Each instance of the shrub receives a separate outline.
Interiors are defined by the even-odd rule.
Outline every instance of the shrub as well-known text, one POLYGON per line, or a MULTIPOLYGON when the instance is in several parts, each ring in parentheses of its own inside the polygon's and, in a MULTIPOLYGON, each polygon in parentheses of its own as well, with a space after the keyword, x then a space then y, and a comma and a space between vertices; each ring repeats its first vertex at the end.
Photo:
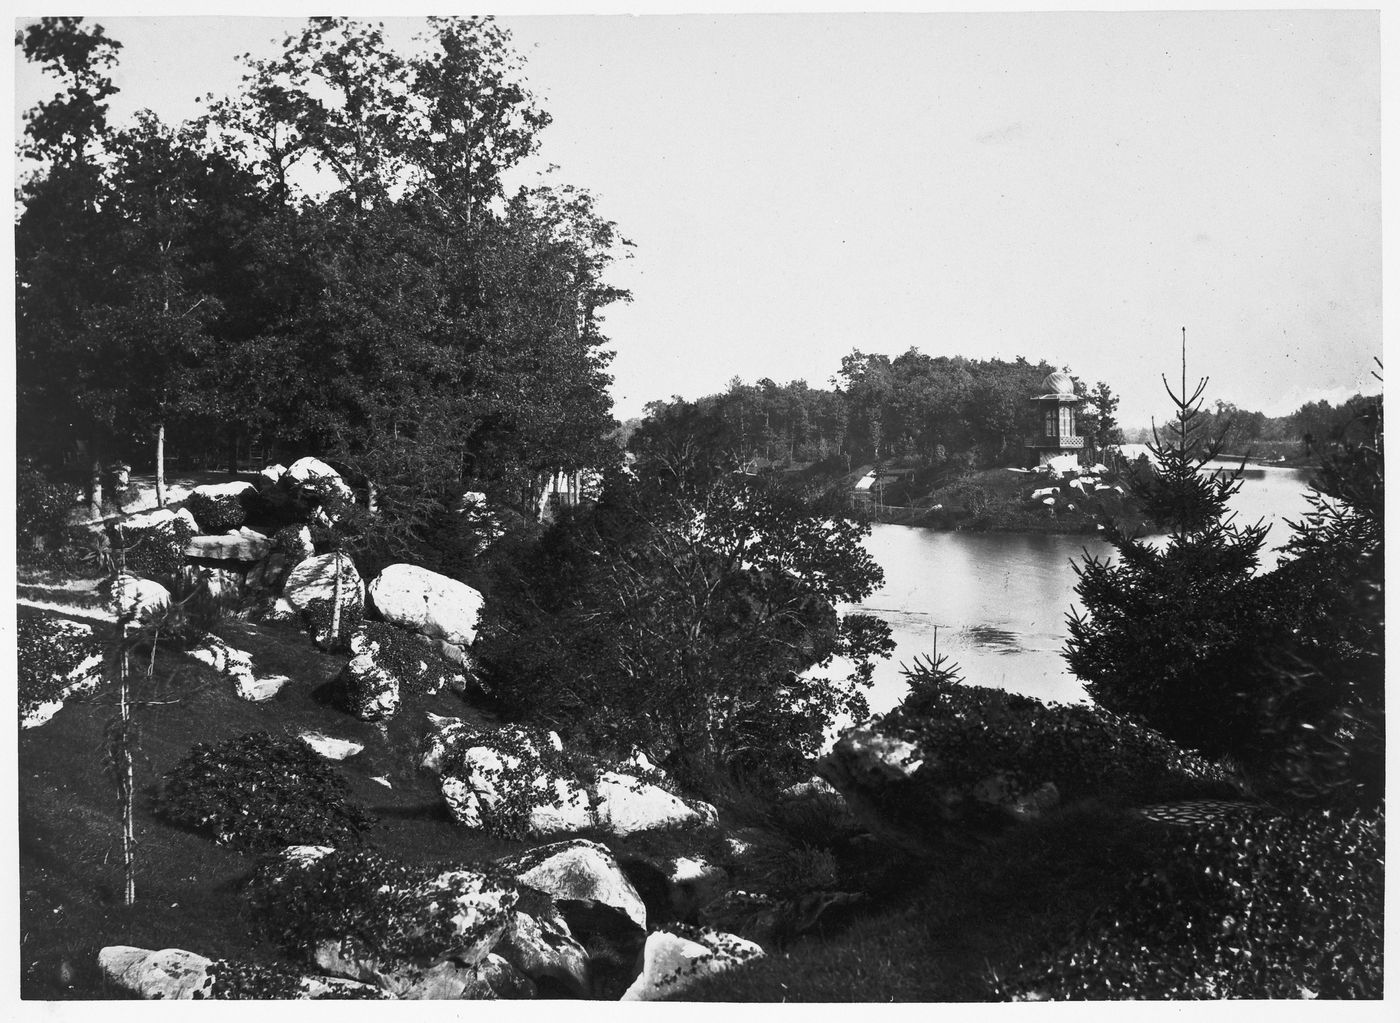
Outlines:
POLYGON ((184 548, 195 533, 182 518, 141 528, 119 527, 115 546, 125 545, 125 570, 130 574, 160 582, 168 586, 176 581, 184 564, 184 548))
POLYGON ((596 776, 596 767, 581 755, 566 753, 555 748, 548 734, 541 728, 516 726, 497 730, 462 733, 444 762, 443 775, 478 779, 501 797, 494 805, 481 807, 482 829, 498 837, 519 839, 525 836, 532 810, 542 805, 563 806, 554 784, 562 779, 572 788, 596 776), (487 768, 467 759, 467 753, 474 747, 485 747, 495 751, 502 765, 498 768, 487 768))
MULTIPOLYGON (((346 954, 374 958, 384 967, 440 958, 444 950, 472 941, 471 935, 458 934, 451 909, 452 890, 433 883, 445 870, 466 868, 410 866, 369 851, 336 850, 311 862, 290 866, 282 858, 272 858, 258 867, 245 892, 256 932, 291 956, 304 956, 324 940, 336 940, 346 954)), ((488 875, 483 890, 504 893, 502 908, 508 913, 516 902, 517 885, 507 878, 488 875)), ((500 923, 492 914, 486 914, 476 925, 486 931, 500 923)))
POLYGON ((934 697, 929 686, 917 690, 912 705, 901 706, 884 720, 882 729, 917 745, 924 755, 924 765, 915 777, 945 789, 970 791, 979 781, 1001 773, 1018 792, 1029 793, 1046 781, 1054 782, 1064 801, 1090 798, 1121 805, 1195 796, 1233 796, 1238 792, 1221 767, 1185 750, 1154 731, 1094 706, 1049 704, 1007 691, 967 685, 947 685, 934 697))
MULTIPOLYGON (((300 997, 302 974, 279 965, 268 965, 244 961, 215 960, 207 972, 213 983, 208 998, 220 1000, 286 1000, 300 997)), ((317 998, 327 1000, 382 999, 388 997, 376 988, 338 983, 335 978, 324 978, 329 989, 317 998)))
POLYGON ((333 615, 333 600, 326 598, 317 598, 310 601, 303 610, 303 616, 312 635, 327 652, 345 652, 349 650, 351 638, 364 629, 364 610, 362 602, 358 600, 343 601, 338 632, 335 642, 329 646, 322 644, 323 637, 328 639, 333 615))
POLYGON ((239 527, 247 521, 247 512, 240 495, 222 495, 215 497, 195 491, 185 500, 184 505, 195 518, 201 528, 210 534, 222 533, 239 527))
POLYGON ((1383 819, 1358 815, 1343 817, 1322 812, 1301 816, 1221 822, 1158 844, 1155 864, 1114 899, 1061 950, 1019 973, 1003 990, 1010 997, 1068 999, 1101 998, 1379 998, 1382 994, 1383 910, 1383 819))
POLYGON ((103 646, 88 629, 51 617, 31 608, 18 606, 16 623, 16 648, 18 667, 17 689, 19 715, 24 717, 45 703, 61 700, 69 682, 68 675, 86 659, 103 654, 103 646))
POLYGON ((365 621, 358 627, 367 638, 378 645, 378 653, 375 658, 376 663, 387 671, 409 690, 429 694, 436 693, 457 674, 426 641, 384 622, 365 621))
POLYGON ((16 471, 16 535, 23 545, 36 549, 42 549, 58 541, 63 535, 68 516, 81 496, 77 487, 49 479, 44 473, 26 462, 22 462, 16 471))
POLYGON ((210 833, 218 844, 255 852, 299 844, 355 845, 374 820, 367 812, 345 799, 349 788, 342 777, 300 741, 277 740, 265 732, 256 732, 213 745, 199 743, 165 776, 157 801, 157 814, 176 825, 210 833))

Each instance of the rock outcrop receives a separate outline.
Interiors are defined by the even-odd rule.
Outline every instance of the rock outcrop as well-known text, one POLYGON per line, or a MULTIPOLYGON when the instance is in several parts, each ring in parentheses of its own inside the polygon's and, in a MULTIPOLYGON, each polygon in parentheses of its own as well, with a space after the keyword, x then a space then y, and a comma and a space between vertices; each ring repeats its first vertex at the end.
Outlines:
POLYGON ((434 572, 408 564, 396 564, 386 567, 370 584, 368 590, 370 604, 385 621, 465 651, 475 639, 477 623, 483 601, 481 594, 470 586, 434 572))
POLYGON ((333 977, 303 976, 262 966, 212 959, 181 949, 148 950, 131 946, 109 946, 99 950, 98 965, 109 982, 143 999, 170 1000, 241 999, 325 999, 382 997, 374 986, 333 977))
POLYGON ((642 972, 621 997, 626 1001, 653 1001, 681 994, 698 979, 729 970, 764 955, 762 948, 753 942, 725 933, 687 928, 684 935, 660 930, 648 935, 643 954, 642 972))
POLYGON ((640 930, 645 930, 647 918, 645 906, 639 893, 623 872, 616 859, 606 847, 588 840, 576 839, 543 846, 496 862, 500 869, 515 876, 522 884, 547 894, 568 914, 573 911, 610 913, 640 930))

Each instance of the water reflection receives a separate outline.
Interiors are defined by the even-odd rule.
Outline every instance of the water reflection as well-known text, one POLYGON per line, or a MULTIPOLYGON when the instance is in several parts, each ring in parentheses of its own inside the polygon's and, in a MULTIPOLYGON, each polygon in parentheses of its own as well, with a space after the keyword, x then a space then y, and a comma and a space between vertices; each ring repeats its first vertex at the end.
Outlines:
MULTIPOLYGON (((1004 688, 1048 701, 1073 702, 1086 699, 1080 682, 1068 673, 1061 652, 1067 637, 1066 616, 1075 599, 1076 575, 1071 563, 1087 556, 1112 557, 1112 548, 1096 536, 948 533, 899 526, 875 525, 867 547, 885 570, 885 584, 860 607, 890 623, 896 646, 894 658, 877 666, 870 701, 872 710, 883 711, 896 704, 906 691, 899 664, 934 653, 936 631, 937 650, 957 661, 969 683, 1004 688)), ((1289 535, 1286 520, 1298 520, 1305 511, 1306 472, 1265 466, 1250 473, 1231 505, 1241 525, 1262 521, 1271 528, 1260 569, 1272 570, 1289 535)))

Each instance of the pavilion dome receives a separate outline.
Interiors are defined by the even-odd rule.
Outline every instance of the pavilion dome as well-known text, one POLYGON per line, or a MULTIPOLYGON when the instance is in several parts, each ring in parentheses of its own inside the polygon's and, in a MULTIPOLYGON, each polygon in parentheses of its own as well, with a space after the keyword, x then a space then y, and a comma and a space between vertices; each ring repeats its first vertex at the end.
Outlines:
POLYGON ((1053 394, 1074 397, 1074 384, 1069 375, 1060 371, 1055 371, 1048 375, 1043 382, 1044 391, 1047 396, 1053 394))

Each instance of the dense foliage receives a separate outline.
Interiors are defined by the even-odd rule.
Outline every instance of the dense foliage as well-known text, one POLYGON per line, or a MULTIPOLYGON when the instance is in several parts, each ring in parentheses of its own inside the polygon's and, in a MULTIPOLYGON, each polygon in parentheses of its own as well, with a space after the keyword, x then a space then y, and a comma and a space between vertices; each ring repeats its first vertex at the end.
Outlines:
POLYGON ((365 620, 358 627, 360 632, 378 647, 374 663, 390 673, 408 690, 424 693, 436 693, 461 673, 445 661, 430 641, 383 622, 365 620))
POLYGON ((17 467, 15 479, 16 535, 21 545, 26 545, 33 549, 42 549, 60 542, 64 535, 68 517, 78 498, 77 488, 65 483, 52 480, 37 468, 26 462, 17 467))
POLYGON ((1096 706, 1048 704, 1004 690, 949 683, 946 674, 926 664, 909 671, 911 694, 883 723, 882 730, 916 744, 925 759, 918 776, 921 783, 932 783, 941 791, 968 793, 983 780, 999 775, 1012 794, 1027 795, 1044 782, 1053 782, 1065 802, 1092 799, 1116 805, 1138 805, 1167 799, 1235 795, 1237 790, 1218 766, 1185 750, 1159 734, 1096 706))
POLYGON ((223 533, 243 525, 247 520, 247 512, 238 495, 228 494, 213 496, 195 491, 184 502, 185 508, 192 514, 204 533, 209 534, 223 533))
MULTIPOLYGON (((809 387, 803 380, 781 385, 767 379, 748 385, 736 378, 725 392, 690 402, 679 399, 648 405, 648 416, 629 437, 633 446, 645 446, 656 432, 672 433, 681 419, 703 427, 706 445, 763 464, 803 463, 840 457, 844 466, 863 461, 901 459, 933 469, 964 472, 979 466, 1018 464, 1024 459, 1023 440, 1039 428, 1038 411, 1028 399, 1041 392, 1043 380, 1055 368, 1044 362, 985 360, 927 355, 914 348, 895 358, 855 351, 843 359, 834 390, 809 387)), ((1102 382, 1091 392, 1078 385, 1087 401, 1080 415, 1081 433, 1101 446, 1119 439, 1114 414, 1118 400, 1102 382)))
POLYGON ((27 114, 16 248, 18 293, 16 353, 21 450, 53 464, 80 451, 96 486, 104 458, 117 453, 133 462, 160 434, 174 452, 234 459, 251 445, 310 451, 331 459, 377 500, 381 544, 408 547, 468 482, 532 509, 549 472, 601 463, 616 452, 602 439, 612 427, 602 311, 627 295, 605 281, 608 266, 625 244, 585 191, 555 181, 512 190, 507 176, 535 151, 550 118, 527 89, 507 32, 485 18, 432 18, 408 58, 389 49, 378 26, 342 18, 312 18, 268 60, 245 58, 244 82, 230 97, 210 97, 202 117, 173 128, 146 112, 127 125, 109 126, 107 112, 120 45, 80 19, 50 17, 27 26, 16 39, 24 54, 60 80, 65 91, 27 114))
POLYGON ((21 605, 17 608, 16 625, 17 691, 19 714, 23 717, 45 703, 61 700, 70 681, 69 676, 83 661, 103 654, 103 646, 90 629, 70 623, 21 605))
POLYGON ((158 814, 175 825, 209 833, 217 843, 242 851, 259 852, 300 844, 355 845, 374 821, 369 814, 346 798, 349 789, 343 778, 300 740, 279 740, 262 731, 215 744, 198 743, 164 778, 155 804, 158 814))
POLYGON ((1164 836, 1150 865, 1129 888, 1117 894, 1062 950, 1006 985, 1006 994, 1021 998, 1225 999, 1378 998, 1382 996, 1384 874, 1383 819, 1315 812, 1295 816, 1221 820, 1195 831, 1164 836))
MULTIPOLYGON (((476 644, 489 683, 506 704, 598 752, 623 757, 638 748, 687 785, 704 784, 717 773, 736 771, 777 778, 794 772, 820 745, 823 729, 839 715, 862 718, 873 657, 889 652, 885 625, 866 616, 837 614, 836 603, 858 601, 878 585, 882 573, 860 542, 869 527, 848 519, 841 509, 767 482, 716 467, 703 455, 685 463, 654 448, 633 474, 613 476, 598 507, 561 521, 525 557, 520 571, 496 582, 476 644), (822 672, 836 655, 850 658, 854 668, 845 678, 822 672)), ((672 454, 691 449, 683 436, 672 454)))
POLYGON ((1109 710, 1137 717, 1181 743, 1211 754, 1230 754, 1245 766, 1262 794, 1348 806, 1375 806, 1383 793, 1383 446, 1380 402, 1369 407, 1350 439, 1341 438, 1326 459, 1312 498, 1313 511, 1297 524, 1279 569, 1260 575, 1256 569, 1265 529, 1230 522, 1226 506, 1239 478, 1202 469, 1220 446, 1200 439, 1199 388, 1194 396, 1177 398, 1178 415, 1169 442, 1156 445, 1159 469, 1135 477, 1131 488, 1149 517, 1170 531, 1165 543, 1156 547, 1106 524, 1105 535, 1116 547, 1117 561, 1085 559, 1077 589, 1084 610, 1071 612, 1066 658, 1094 700, 1109 710))
MULTIPOLYGON (((259 866, 245 892, 257 933, 291 956, 306 957, 321 941, 337 941, 346 954, 371 958, 387 968, 417 960, 435 961, 445 950, 471 944, 480 937, 458 931, 458 920, 450 908, 463 881, 448 868, 414 867, 372 852, 336 850, 307 863, 292 863, 274 856, 259 866)), ((508 913, 516 901, 517 886, 505 878, 482 878, 481 892, 500 895, 501 910, 508 913)), ((500 917, 484 910, 472 924, 482 935, 501 925, 500 917)))
POLYGON ((546 804, 558 808, 563 805, 556 783, 562 781, 571 790, 579 790, 582 782, 596 776, 596 768, 584 757, 557 749, 541 727, 517 727, 466 733, 456 738, 442 768, 443 777, 455 776, 469 781, 474 787, 496 792, 498 799, 483 802, 480 808, 482 828, 489 833, 503 838, 520 839, 526 837, 531 811, 546 804), (493 763, 468 755, 472 749, 483 747, 494 754, 493 763))
POLYGON ((119 527, 113 547, 115 557, 129 574, 159 582, 169 587, 176 581, 185 562, 185 546, 196 533, 183 518, 138 528, 119 527))

